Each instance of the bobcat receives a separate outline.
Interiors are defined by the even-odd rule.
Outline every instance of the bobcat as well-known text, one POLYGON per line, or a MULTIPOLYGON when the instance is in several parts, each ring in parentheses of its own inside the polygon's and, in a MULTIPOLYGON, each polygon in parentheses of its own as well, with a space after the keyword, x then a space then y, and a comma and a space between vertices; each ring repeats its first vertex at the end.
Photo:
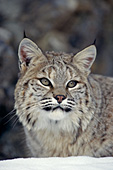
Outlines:
POLYGON ((15 105, 16 113, 23 125, 26 138, 26 143, 29 149, 29 156, 40 157, 58 157, 77 156, 82 155, 98 157, 113 156, 113 78, 105 77, 100 75, 90 74, 90 69, 96 57, 96 49, 95 45, 91 45, 76 54, 59 53, 51 52, 42 52, 37 45, 28 38, 24 38, 20 43, 18 52, 20 64, 20 77, 17 83, 15 91, 15 105))

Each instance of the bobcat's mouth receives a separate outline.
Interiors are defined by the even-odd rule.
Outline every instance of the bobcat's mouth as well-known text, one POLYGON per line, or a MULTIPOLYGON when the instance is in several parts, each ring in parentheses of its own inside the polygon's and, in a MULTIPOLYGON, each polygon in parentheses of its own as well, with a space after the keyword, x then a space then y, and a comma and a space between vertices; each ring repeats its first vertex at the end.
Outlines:
POLYGON ((72 109, 67 107, 65 108, 60 107, 62 106, 57 106, 53 108, 51 107, 47 107, 43 108, 44 110, 49 111, 54 111, 58 109, 59 109, 66 112, 70 112, 71 110, 72 109))

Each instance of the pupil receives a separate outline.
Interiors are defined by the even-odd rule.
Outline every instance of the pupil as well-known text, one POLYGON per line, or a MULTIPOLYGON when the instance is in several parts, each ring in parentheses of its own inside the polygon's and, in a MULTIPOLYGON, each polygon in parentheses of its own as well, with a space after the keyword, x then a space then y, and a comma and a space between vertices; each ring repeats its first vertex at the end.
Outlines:
POLYGON ((71 86, 74 86, 75 83, 73 82, 71 82, 71 86))
POLYGON ((47 86, 48 82, 45 78, 44 80, 44 84, 46 84, 47 86))

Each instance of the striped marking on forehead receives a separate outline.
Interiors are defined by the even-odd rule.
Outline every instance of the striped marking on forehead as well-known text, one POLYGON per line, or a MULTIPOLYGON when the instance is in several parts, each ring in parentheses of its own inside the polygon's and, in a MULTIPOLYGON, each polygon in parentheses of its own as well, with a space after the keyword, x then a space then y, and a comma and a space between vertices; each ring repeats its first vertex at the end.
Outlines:
POLYGON ((73 69, 70 67, 68 65, 66 71, 68 79, 71 79, 69 78, 73 76, 73 69))
POLYGON ((48 67, 48 76, 50 79, 54 79, 56 75, 56 71, 54 67, 50 67, 49 69, 48 67))
POLYGON ((65 78, 65 79, 69 79, 69 80, 74 78, 77 77, 81 77, 77 75, 79 74, 78 70, 79 69, 76 69, 73 65, 69 64, 67 64, 62 61, 57 60, 54 64, 52 64, 46 65, 43 69, 42 67, 41 73, 42 71, 41 75, 47 77, 51 79, 59 79, 59 81, 65 78))
POLYGON ((66 72, 66 64, 62 61, 61 57, 59 60, 56 56, 56 58, 53 58, 51 62, 50 61, 49 65, 47 65, 43 68, 43 72, 45 72, 46 73, 48 77, 53 77, 53 75, 54 75, 56 74, 54 73, 59 74, 59 71, 62 75, 62 73, 66 72))
POLYGON ((67 65, 66 69, 67 79, 72 79, 77 78, 79 80, 80 79, 80 75, 79 74, 78 69, 77 69, 74 67, 70 65, 67 65))
POLYGON ((55 77, 56 71, 55 67, 51 65, 49 65, 45 67, 41 70, 41 75, 46 77, 50 77, 48 78, 53 79, 55 77))

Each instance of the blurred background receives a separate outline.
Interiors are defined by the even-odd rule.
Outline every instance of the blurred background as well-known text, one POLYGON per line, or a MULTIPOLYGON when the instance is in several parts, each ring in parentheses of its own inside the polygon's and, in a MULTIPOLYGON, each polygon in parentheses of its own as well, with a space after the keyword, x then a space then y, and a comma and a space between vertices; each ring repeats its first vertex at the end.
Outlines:
POLYGON ((93 43, 96 38, 97 53, 98 51, 97 57, 92 69, 92 72, 109 76, 113 76, 113 0, 0 0, 0 159, 5 159, 21 157, 25 157, 24 150, 25 152, 24 143, 25 140, 22 133, 22 127, 17 118, 13 110, 14 102, 14 91, 15 85, 17 81, 18 75, 18 58, 17 54, 19 42, 23 39, 23 31, 25 30, 28 37, 38 44, 39 47, 44 50, 51 50, 58 51, 71 52, 75 53, 89 45, 93 43))

